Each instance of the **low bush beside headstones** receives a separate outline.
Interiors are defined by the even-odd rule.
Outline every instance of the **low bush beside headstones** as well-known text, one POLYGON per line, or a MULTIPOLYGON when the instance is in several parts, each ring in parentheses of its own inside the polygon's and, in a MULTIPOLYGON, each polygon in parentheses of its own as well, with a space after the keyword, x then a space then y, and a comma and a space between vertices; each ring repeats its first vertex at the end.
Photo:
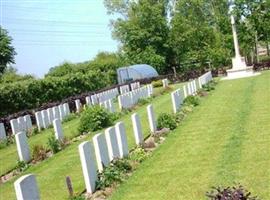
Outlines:
POLYGON ((88 107, 82 112, 78 130, 81 133, 83 133, 91 131, 95 131, 113 125, 113 115, 110 113, 104 108, 97 105, 98 106, 94 106, 88 107))

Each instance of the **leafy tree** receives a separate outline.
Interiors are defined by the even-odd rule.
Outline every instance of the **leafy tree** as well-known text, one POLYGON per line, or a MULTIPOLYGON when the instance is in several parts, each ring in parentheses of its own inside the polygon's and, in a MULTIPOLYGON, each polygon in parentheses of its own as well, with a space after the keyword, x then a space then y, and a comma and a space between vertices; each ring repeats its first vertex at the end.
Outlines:
POLYGON ((230 61, 232 45, 232 38, 228 15, 227 1, 223 0, 215 2, 204 0, 183 0, 177 2, 174 16, 172 20, 172 27, 170 35, 171 39, 170 43, 177 58, 177 62, 181 67, 181 71, 185 71, 190 69, 190 65, 194 69, 199 69, 204 66, 210 61, 214 67, 217 67, 227 65, 230 61))
POLYGON ((235 0, 234 5, 234 13, 237 17, 237 22, 239 26, 239 36, 240 44, 243 50, 244 55, 248 56, 250 52, 254 52, 257 58, 256 51, 257 45, 260 40, 265 43, 268 51, 268 55, 270 54, 269 50, 270 32, 270 1, 266 0, 235 0))
POLYGON ((121 50, 123 52, 128 63, 133 64, 144 63, 149 64, 156 68, 161 73, 165 73, 170 70, 169 66, 171 62, 168 55, 170 53, 170 49, 168 45, 169 26, 168 17, 169 0, 142 0, 136 1, 118 0, 105 0, 104 3, 108 10, 108 14, 116 14, 120 17, 112 21, 113 29, 113 37, 122 43, 121 50))
POLYGON ((14 58, 16 54, 15 49, 11 44, 12 40, 13 39, 9 36, 7 31, 0 26, 0 74, 2 74, 6 68, 7 66, 7 64, 15 63, 15 58, 14 58))

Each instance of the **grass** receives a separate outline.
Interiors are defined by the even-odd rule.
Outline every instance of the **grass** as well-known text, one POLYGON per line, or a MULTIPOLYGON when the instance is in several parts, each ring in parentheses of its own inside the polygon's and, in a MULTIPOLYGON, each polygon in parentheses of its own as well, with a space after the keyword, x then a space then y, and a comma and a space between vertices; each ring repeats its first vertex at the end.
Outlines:
POLYGON ((114 192, 110 199, 113 200, 137 200, 141 199, 154 200, 173 199, 197 200, 206 199, 205 194, 213 186, 223 185, 229 186, 239 182, 243 185, 255 195, 257 195, 262 199, 270 199, 270 83, 270 72, 266 71, 261 76, 255 77, 221 82, 213 93, 202 101, 200 106, 195 108, 194 112, 188 116, 182 124, 168 136, 166 141, 153 153, 151 157, 144 162, 133 175, 114 192))
MULTIPOLYGON (((37 180, 41 195, 41 199, 46 199, 50 200, 55 199, 68 199, 68 194, 65 183, 65 177, 70 175, 73 185, 75 193, 81 193, 85 188, 84 183, 78 151, 78 146, 82 141, 78 141, 73 143, 65 149, 52 157, 36 165, 32 166, 22 174, 27 174, 31 173, 36 175, 37 180)), ((156 115, 162 112, 172 112, 172 109, 170 93, 154 98, 152 102, 156 115)), ((0 185, 0 195, 1 199, 15 199, 15 195, 13 183, 19 177, 17 176, 6 183, 0 185)), ((127 114, 117 121, 123 121, 126 125, 128 144, 130 149, 135 146, 135 142, 132 130, 132 126, 130 117, 132 113, 127 114)), ((138 108, 136 111, 141 118, 143 133, 145 137, 149 135, 150 131, 148 124, 146 109, 147 104, 138 108)), ((30 146, 34 144, 45 144, 51 132, 47 130, 40 134, 29 138, 30 146)), ((64 134, 72 136, 77 134, 78 119, 65 123, 64 126, 64 134)), ((13 149, 13 154, 11 151, 12 156, 5 156, 15 160, 16 164, 17 157, 16 146, 12 145, 2 150, 8 152, 8 148, 13 149)), ((1 163, 7 162, 8 159, 2 154, 0 154, 0 158, 1 163)), ((90 140, 95 133, 93 133, 88 135, 83 141, 90 140)), ((159 88, 154 89, 157 91, 162 90, 159 88)), ((8 167, 4 164, 3 167, 7 169, 8 167)), ((178 87, 181 85, 177 85, 174 87, 178 87)), ((103 132, 102 130, 97 132, 103 132)))
MULTIPOLYGON (((9 171, 15 168, 18 158, 16 144, 14 143, 2 149, 0 149, 0 175, 6 174, 9 171)), ((49 136, 50 137, 53 133, 53 128, 49 129, 47 129, 34 136, 30 137, 28 140, 29 145, 31 150, 32 150, 33 146, 36 145, 42 145, 47 146, 47 141, 49 136)), ((63 130, 65 134, 66 137, 71 138, 76 137, 74 136, 78 135, 77 128, 79 120, 80 119, 75 119, 71 121, 63 124, 63 130)))

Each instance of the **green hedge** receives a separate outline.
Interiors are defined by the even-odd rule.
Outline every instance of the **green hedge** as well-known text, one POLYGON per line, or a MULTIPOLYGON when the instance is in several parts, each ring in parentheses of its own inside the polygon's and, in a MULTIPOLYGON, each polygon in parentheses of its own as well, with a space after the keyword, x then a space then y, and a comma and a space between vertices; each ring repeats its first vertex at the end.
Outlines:
POLYGON ((64 100, 63 99, 71 96, 80 94, 84 92, 97 90, 112 84, 114 83, 111 74, 99 71, 90 71, 84 74, 80 72, 73 74, 66 75, 62 77, 47 77, 43 79, 23 81, 15 83, 7 84, 0 84, 0 116, 4 116, 16 112, 27 109, 31 109, 36 108, 40 106, 45 103, 64 100))

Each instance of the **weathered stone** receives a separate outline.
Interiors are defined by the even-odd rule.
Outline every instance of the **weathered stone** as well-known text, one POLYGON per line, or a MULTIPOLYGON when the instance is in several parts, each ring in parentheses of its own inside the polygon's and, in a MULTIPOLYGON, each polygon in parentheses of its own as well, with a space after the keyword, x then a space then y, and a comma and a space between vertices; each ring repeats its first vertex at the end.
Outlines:
POLYGON ((40 198, 39 192, 35 176, 31 174, 29 174, 21 177, 14 182, 14 184, 16 195, 17 200, 39 200, 40 198))
POLYGON ((97 174, 96 161, 93 147, 92 143, 86 141, 86 142, 81 143, 79 146, 79 151, 82 169, 85 183, 87 193, 93 194, 92 193, 96 191, 95 190, 97 178, 97 174))
POLYGON ((30 150, 27 142, 27 138, 25 132, 20 132, 16 134, 15 133, 15 138, 16 142, 17 150, 20 162, 21 161, 23 161, 27 163, 28 162, 31 160, 30 150))

